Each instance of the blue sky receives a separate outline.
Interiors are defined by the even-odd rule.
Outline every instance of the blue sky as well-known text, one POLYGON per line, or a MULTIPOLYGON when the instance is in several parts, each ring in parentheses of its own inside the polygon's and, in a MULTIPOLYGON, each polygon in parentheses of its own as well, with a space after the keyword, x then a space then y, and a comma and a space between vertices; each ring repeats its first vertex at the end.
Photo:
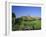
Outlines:
POLYGON ((40 17, 41 15, 41 7, 35 7, 29 6, 31 7, 27 6, 12 6, 12 12, 14 12, 16 16, 16 17, 27 16, 36 16, 40 17))

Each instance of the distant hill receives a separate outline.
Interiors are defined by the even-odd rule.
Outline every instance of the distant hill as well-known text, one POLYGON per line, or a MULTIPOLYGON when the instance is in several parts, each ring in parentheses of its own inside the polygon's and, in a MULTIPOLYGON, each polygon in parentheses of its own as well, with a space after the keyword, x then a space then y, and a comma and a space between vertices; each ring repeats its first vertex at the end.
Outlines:
POLYGON ((13 27, 13 31, 18 30, 40 30, 41 28, 41 18, 40 17, 32 16, 34 17, 30 16, 22 16, 18 18, 16 18, 15 23, 13 27))
POLYGON ((32 16, 22 16, 16 19, 18 19, 29 20, 36 20, 34 19, 38 20, 42 20, 41 19, 40 17, 32 16))

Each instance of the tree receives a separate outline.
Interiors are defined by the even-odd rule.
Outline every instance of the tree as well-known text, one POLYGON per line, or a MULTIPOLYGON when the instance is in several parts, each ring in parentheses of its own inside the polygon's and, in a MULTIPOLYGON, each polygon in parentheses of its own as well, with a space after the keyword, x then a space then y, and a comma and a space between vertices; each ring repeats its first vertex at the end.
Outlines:
POLYGON ((16 17, 15 13, 12 12, 12 17, 16 17))
POLYGON ((16 29, 15 28, 15 21, 16 17, 15 13, 12 12, 12 30, 16 29))
POLYGON ((16 23, 15 22, 16 17, 15 13, 12 12, 12 24, 16 23))

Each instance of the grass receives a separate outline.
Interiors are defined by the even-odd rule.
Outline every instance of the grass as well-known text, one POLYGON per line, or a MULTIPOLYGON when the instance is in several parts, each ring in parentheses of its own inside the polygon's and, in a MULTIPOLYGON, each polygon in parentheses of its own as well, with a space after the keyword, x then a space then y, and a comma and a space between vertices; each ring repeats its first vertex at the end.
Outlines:
POLYGON ((12 24, 13 25, 12 28, 13 31, 20 30, 40 30, 41 28, 41 19, 39 20, 40 19, 36 19, 32 17, 32 19, 30 18, 29 20, 29 17, 22 17, 15 19, 15 21, 14 25, 12 24), (24 19, 23 20, 23 18, 24 18, 24 19), (26 18, 27 18, 27 19, 26 20, 26 18))

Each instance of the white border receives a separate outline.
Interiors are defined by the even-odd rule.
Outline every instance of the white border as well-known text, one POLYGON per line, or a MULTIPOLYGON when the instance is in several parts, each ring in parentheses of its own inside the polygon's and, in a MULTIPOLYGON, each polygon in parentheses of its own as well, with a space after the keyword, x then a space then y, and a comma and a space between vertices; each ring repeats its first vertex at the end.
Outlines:
POLYGON ((44 17, 43 19, 44 15, 44 5, 43 4, 39 4, 27 3, 20 3, 8 2, 7 5, 7 34, 11 33, 10 34, 12 35, 17 34, 19 33, 20 35, 20 32, 24 33, 23 32, 27 33, 26 32, 31 32, 32 33, 30 34, 35 33, 39 32, 40 34, 40 32, 45 30, 44 25, 44 17), (12 19, 11 15, 12 17, 11 13, 12 15, 11 10, 11 6, 13 5, 16 6, 14 5, 21 6, 32 6, 41 7, 41 19, 42 17, 41 23, 42 29, 40 30, 32 30, 28 31, 24 32, 26 31, 17 31, 13 32, 11 28, 13 27, 11 27, 12 25, 12 19))

